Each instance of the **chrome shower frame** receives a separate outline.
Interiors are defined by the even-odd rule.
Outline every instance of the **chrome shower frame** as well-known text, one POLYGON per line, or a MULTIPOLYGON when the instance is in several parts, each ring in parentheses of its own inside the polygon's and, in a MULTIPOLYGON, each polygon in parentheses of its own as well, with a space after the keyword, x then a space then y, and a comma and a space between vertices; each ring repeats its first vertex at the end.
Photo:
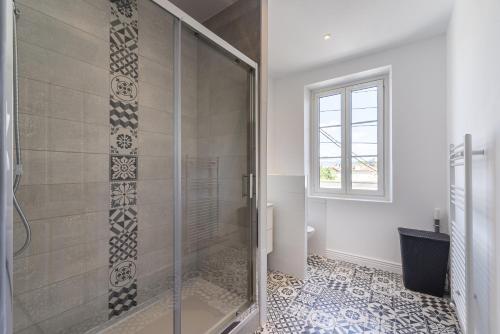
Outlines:
MULTIPOLYGON (((13 204, 12 195, 14 170, 13 143, 13 134, 12 129, 14 105, 13 40, 14 9, 13 1, 0 1, 0 63, 0 93, 2 104, 0 114, 0 249, 1 268, 0 273, 0 334, 12 334, 12 283, 13 245, 13 204)), ((176 136, 175 151, 176 158, 174 174, 180 183, 180 170, 181 98, 180 73, 181 67, 180 51, 181 47, 180 32, 184 25, 197 32, 204 38, 245 64, 251 69, 253 94, 250 107, 251 112, 253 148, 253 171, 256 176, 255 185, 266 183, 260 179, 265 178, 260 165, 259 152, 262 148, 259 113, 259 71, 258 64, 218 36, 167 0, 151 0, 176 18, 175 27, 175 47, 176 53, 174 67, 176 88, 174 95, 175 129, 176 136)), ((265 196, 257 187, 253 207, 254 214, 252 218, 253 260, 253 302, 252 311, 231 333, 236 333, 250 321, 258 323, 257 318, 262 323, 265 318, 265 286, 266 268, 260 268, 265 262, 265 240, 262 236, 263 229, 258 227, 265 221, 265 196)), ((180 334, 180 320, 182 280, 181 265, 181 246, 178 241, 174 246, 175 271, 174 284, 175 303, 174 334, 180 334)), ((174 189, 176 201, 174 205, 174 234, 179 241, 182 231, 182 212, 180 203, 182 187, 176 183, 174 189)))
POLYGON ((12 218, 13 208, 12 196, 13 182, 12 155, 13 141, 12 124, 14 103, 13 60, 13 35, 14 13, 13 3, 10 1, 0 1, 0 96, 1 100, 0 125, 0 237, 0 334, 8 334, 12 333, 12 322, 13 318, 12 305, 12 278, 13 256, 13 222, 12 218))

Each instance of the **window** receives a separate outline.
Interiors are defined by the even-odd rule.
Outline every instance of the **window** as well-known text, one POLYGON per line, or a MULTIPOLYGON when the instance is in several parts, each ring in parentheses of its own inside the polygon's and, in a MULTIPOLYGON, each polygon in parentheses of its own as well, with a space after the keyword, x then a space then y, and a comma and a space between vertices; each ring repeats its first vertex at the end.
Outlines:
POLYGON ((372 200, 390 200, 389 173, 389 132, 387 128, 389 124, 387 102, 388 98, 387 77, 384 76, 325 88, 312 92, 311 161, 311 195, 344 198, 372 200))

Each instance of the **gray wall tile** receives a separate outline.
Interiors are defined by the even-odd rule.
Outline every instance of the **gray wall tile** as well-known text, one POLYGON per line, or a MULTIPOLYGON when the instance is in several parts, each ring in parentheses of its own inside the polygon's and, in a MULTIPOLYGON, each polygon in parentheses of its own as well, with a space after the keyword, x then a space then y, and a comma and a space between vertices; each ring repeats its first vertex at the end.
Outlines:
POLYGON ((20 113, 19 118, 19 130, 21 134, 21 144, 23 149, 41 150, 45 150, 47 146, 47 121, 45 117, 41 117, 37 116, 20 113))
POLYGON ((82 61, 105 69, 108 68, 109 43, 104 39, 99 39, 92 35, 82 30, 69 25, 65 22, 21 4, 19 8, 21 11, 21 16, 18 22, 18 31, 19 39, 23 41, 82 61))
POLYGON ((73 184, 53 184, 29 185, 21 186, 18 191, 18 200, 22 205, 26 215, 31 220, 54 217, 82 214, 85 208, 84 201, 84 188, 83 184, 75 183, 73 184))
POLYGON ((106 92, 109 85, 109 78, 106 70, 63 55, 49 50, 20 41, 19 44, 19 73, 21 77, 28 78, 69 88, 102 96, 107 96, 106 92))
POLYGON ((171 155, 166 157, 156 156, 145 156, 140 156, 139 180, 150 180, 173 179, 174 175, 173 174, 173 156, 171 155))
POLYGON ((49 150, 70 152, 83 152, 83 134, 84 123, 51 118, 46 120, 47 124, 47 147, 49 150))
POLYGON ((83 147, 83 151, 89 153, 109 153, 109 126, 93 124, 84 124, 83 147))
POLYGON ((81 153, 60 152, 48 151, 47 154, 47 184, 70 183, 83 183, 83 154, 81 153))
POLYGON ((144 155, 164 157, 172 156, 173 146, 173 139, 172 135, 167 135, 158 133, 140 131, 138 136, 139 140, 139 155, 144 155))
POLYGON ((24 5, 32 8, 56 19, 64 22, 69 25, 91 34, 107 42, 108 38, 109 25, 108 12, 81 0, 68 1, 64 0, 46 0, 42 1, 36 0, 19 0, 18 2, 24 5))
POLYGON ((174 116, 172 112, 172 109, 160 110, 148 107, 144 105, 139 105, 140 113, 139 130, 142 131, 153 132, 173 135, 174 128, 173 127, 174 116))

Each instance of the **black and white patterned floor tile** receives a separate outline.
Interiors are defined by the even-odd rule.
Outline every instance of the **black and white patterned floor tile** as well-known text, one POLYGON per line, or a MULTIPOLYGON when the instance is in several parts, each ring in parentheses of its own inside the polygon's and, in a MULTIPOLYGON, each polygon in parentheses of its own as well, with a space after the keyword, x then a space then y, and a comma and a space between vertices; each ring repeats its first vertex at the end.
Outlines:
POLYGON ((307 278, 303 281, 279 272, 270 272, 268 276, 268 322, 265 328, 257 332, 256 334, 365 334, 436 334, 440 333, 453 334, 461 334, 455 314, 446 299, 422 294, 405 289, 400 275, 375 269, 360 266, 350 263, 328 259, 317 255, 313 255, 308 258, 307 278))

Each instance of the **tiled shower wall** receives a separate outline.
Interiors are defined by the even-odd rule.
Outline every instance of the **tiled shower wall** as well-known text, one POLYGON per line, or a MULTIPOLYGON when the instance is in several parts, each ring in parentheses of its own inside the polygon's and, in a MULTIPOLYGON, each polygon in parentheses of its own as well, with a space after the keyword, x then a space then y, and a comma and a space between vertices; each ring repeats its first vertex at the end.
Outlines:
POLYGON ((249 57, 255 61, 260 62, 261 58, 261 14, 262 0, 239 0, 204 22, 204 25, 249 57))
MULTIPOLYGON (((106 0, 17 0, 21 15, 18 22, 20 89, 20 119, 24 174, 18 198, 32 224, 33 242, 27 252, 14 261, 14 294, 15 332, 20 333, 81 333, 108 320, 109 253, 110 153, 110 113, 109 100, 110 88, 109 57, 110 2, 106 0)), ((167 290, 171 275, 172 251, 172 163, 173 133, 172 124, 173 18, 148 1, 140 0, 138 6, 139 49, 138 138, 137 217, 138 221, 137 260, 137 303, 141 303, 167 290)), ((16 217, 15 228, 15 246, 19 248, 24 239, 24 230, 16 217)))

